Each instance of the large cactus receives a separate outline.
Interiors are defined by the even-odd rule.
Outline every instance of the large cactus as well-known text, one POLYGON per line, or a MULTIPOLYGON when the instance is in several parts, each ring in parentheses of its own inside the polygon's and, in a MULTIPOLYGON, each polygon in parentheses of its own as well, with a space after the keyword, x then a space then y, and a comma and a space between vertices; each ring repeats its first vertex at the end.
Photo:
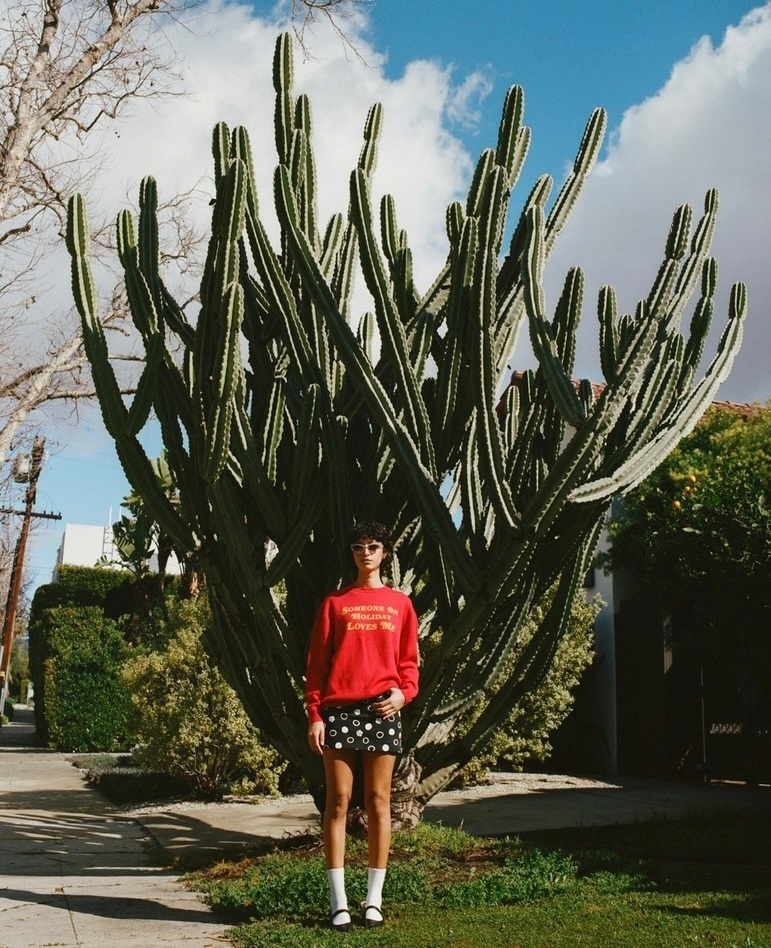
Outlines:
POLYGON ((350 207, 319 226, 309 105, 304 95, 293 99, 291 42, 282 34, 275 51, 275 205, 282 230, 280 248, 271 243, 261 220, 247 132, 218 125, 213 138, 216 196, 197 321, 192 325, 166 288, 159 268, 155 181, 142 183, 138 224, 126 211, 118 219, 118 247, 133 319, 146 347, 146 365, 130 405, 121 397, 100 325, 88 256, 88 231, 82 198, 71 201, 67 240, 73 263, 73 286, 104 419, 134 490, 178 547, 196 553, 207 576, 216 623, 208 643, 251 717, 280 752, 302 769, 319 799, 322 771, 307 747, 302 695, 305 656, 313 615, 323 595, 341 581, 351 565, 342 537, 353 519, 374 516, 392 525, 399 543, 396 582, 413 594, 422 625, 422 690, 406 716, 405 751, 397 778, 401 816, 412 818, 484 744, 495 727, 542 678, 566 626, 570 605, 593 553, 608 500, 641 480, 694 425, 727 372, 739 342, 746 301, 743 286, 732 290, 729 319, 714 359, 699 382, 695 379, 712 313, 717 267, 708 255, 718 202, 713 191, 691 238, 691 209, 677 209, 655 285, 633 314, 618 317, 613 289, 602 289, 598 306, 604 387, 573 383, 575 335, 582 305, 583 275, 571 269, 552 319, 544 312, 543 266, 597 156, 606 124, 601 109, 592 115, 567 182, 547 213, 551 181, 542 176, 527 198, 501 262, 507 210, 529 143, 520 88, 506 97, 496 149, 482 152, 465 204, 447 208, 448 259, 426 294, 413 282, 411 250, 389 195, 373 210, 371 184, 382 114, 376 104, 367 117, 359 163, 350 176, 350 207), (176 506, 162 492, 136 435, 154 410, 180 494, 176 506), (532 605, 554 586, 553 605, 537 636, 518 649, 519 630, 532 605), (521 324, 527 324, 539 368, 510 379, 509 368, 521 324), (375 311, 355 318, 350 309, 352 279, 358 266, 366 282, 375 311), (686 304, 699 284, 700 293, 686 338, 679 328, 686 304))

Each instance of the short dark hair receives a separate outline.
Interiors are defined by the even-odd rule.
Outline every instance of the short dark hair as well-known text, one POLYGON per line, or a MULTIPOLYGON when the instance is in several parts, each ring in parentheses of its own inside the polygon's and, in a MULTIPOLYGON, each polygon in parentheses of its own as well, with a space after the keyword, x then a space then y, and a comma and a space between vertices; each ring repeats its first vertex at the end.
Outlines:
POLYGON ((394 550, 394 543, 388 530, 383 524, 376 521, 356 522, 349 531, 347 537, 348 543, 353 543, 360 542, 365 539, 370 539, 382 543, 385 551, 392 555, 394 550))

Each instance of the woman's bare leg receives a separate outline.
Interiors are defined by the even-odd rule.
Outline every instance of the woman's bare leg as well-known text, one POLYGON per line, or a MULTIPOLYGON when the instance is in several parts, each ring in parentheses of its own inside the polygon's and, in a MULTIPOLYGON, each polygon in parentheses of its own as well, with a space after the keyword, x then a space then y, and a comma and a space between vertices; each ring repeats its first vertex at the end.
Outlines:
POLYGON ((345 858, 346 820, 354 782, 355 752, 341 750, 325 749, 323 755, 326 779, 326 800, 323 818, 323 835, 326 864, 328 869, 344 867, 345 858))
POLYGON ((365 926, 369 928, 378 927, 383 924, 382 901, 382 894, 391 842, 391 787, 396 755, 370 752, 364 754, 364 797, 368 823, 369 862, 367 895, 365 905, 365 926))
POLYGON ((373 752, 364 752, 363 757, 364 785, 364 799, 368 825, 369 867, 386 869, 391 841, 391 786, 396 757, 392 754, 373 752))

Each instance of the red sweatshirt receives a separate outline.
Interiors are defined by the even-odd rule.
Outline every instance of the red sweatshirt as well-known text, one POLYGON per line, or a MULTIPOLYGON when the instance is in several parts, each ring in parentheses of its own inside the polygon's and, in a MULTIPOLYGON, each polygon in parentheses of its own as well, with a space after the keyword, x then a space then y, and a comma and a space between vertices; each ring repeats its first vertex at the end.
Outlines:
POLYGON ((319 705, 339 705, 378 695, 394 687, 400 688, 408 702, 416 696, 418 689, 418 651, 417 618, 410 599, 403 593, 386 586, 379 588, 349 586, 331 594, 324 600, 315 621, 308 657, 306 680, 306 699, 309 723, 320 721, 319 705))

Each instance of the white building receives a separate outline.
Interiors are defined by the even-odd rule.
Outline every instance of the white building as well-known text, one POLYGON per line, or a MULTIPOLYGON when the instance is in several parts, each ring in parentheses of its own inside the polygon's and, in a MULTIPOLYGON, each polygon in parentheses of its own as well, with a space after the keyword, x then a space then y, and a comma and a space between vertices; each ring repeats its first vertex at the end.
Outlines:
MULTIPOLYGON (((100 565, 109 568, 120 568, 114 542, 112 527, 78 524, 66 524, 57 555, 57 561, 53 572, 52 581, 56 582, 56 576, 59 565, 67 565, 93 567, 100 565)), ((167 574, 178 575, 182 572, 178 561, 173 552, 166 566, 167 574)), ((154 553, 149 568, 157 570, 157 557, 154 553)))

